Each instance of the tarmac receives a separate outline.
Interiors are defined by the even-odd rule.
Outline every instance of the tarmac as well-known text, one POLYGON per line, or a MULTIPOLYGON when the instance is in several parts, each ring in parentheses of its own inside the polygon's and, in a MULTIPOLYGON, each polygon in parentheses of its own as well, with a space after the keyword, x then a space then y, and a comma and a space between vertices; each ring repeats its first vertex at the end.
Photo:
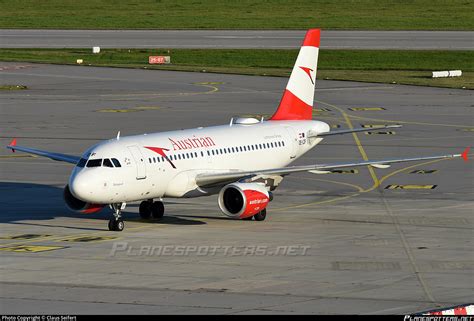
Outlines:
MULTIPOLYGON (((216 48, 224 49, 241 48, 278 49, 298 49, 307 30, 61 30, 21 29, 1 29, 0 34, 0 48, 86 48, 94 46, 105 48, 216 48)), ((322 30, 321 49, 373 49, 424 50, 474 50, 474 31, 414 31, 322 30)))
MULTIPOLYGON (((384 170, 363 168, 324 175, 305 173, 287 176, 277 190, 263 222, 230 220, 219 212, 216 196, 193 199, 165 199, 165 218, 160 221, 139 220, 137 204, 129 204, 124 213, 126 227, 123 232, 110 232, 107 228, 110 210, 90 215, 77 214, 67 209, 62 199, 62 190, 72 169, 72 165, 1 149, 0 154, 0 306, 2 314, 124 314, 175 313, 198 314, 406 314, 471 302, 474 294, 474 254, 473 250, 474 176, 473 163, 457 159, 399 164, 384 170)), ((125 135, 228 123, 233 115, 271 115, 275 109, 286 85, 286 78, 16 63, 0 63, 2 83, 27 85, 27 90, 1 91, 0 124, 0 145, 6 146, 14 136, 19 145, 77 155, 99 140, 115 137, 118 131, 125 135)), ((461 153, 466 146, 473 146, 474 134, 473 91, 397 85, 317 80, 315 117, 341 129, 382 124, 403 124, 401 129, 329 137, 295 164, 303 164, 461 153)))

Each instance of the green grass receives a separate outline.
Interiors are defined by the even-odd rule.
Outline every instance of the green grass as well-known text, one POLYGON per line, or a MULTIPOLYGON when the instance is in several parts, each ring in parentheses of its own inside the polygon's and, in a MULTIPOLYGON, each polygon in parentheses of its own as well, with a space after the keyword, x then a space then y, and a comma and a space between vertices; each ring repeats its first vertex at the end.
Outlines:
POLYGON ((304 29, 318 27, 325 29, 416 30, 474 30, 474 2, 470 0, 347 0, 343 1, 333 0, 297 0, 293 1, 271 0, 254 1, 246 0, 233 1, 205 0, 137 0, 133 1, 113 0, 0 0, 0 28, 45 28, 68 29, 243 29, 304 29))
POLYGON ((28 89, 27 86, 21 85, 0 85, 0 90, 23 90, 28 89))
MULTIPOLYGON (((90 49, 0 49, 0 61, 38 62, 42 63, 75 64, 77 59, 83 59, 85 65, 138 68, 211 72, 277 76, 288 76, 296 58, 298 50, 276 50, 242 49, 235 50, 219 49, 148 49, 144 50, 136 49, 103 49, 100 54, 92 54, 90 49), (148 65, 148 59, 149 55, 170 55, 172 65, 148 65)), ((457 88, 465 87, 474 90, 474 51, 424 51, 372 50, 321 50, 319 58, 318 79, 348 80, 422 85, 457 88), (464 72, 462 77, 443 79, 431 79, 431 71, 438 70, 452 70, 460 69, 464 72)))

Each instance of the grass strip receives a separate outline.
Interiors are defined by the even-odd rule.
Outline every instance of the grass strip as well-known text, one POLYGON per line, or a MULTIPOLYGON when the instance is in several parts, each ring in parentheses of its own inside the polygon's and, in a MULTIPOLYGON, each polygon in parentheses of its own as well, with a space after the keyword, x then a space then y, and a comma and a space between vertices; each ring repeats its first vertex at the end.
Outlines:
POLYGON ((472 16, 474 9, 474 1, 464 0, 349 0, 345 1, 331 0, 272 0, 258 1, 250 0, 228 1, 202 0, 151 0, 129 1, 105 0, 49 0, 45 1, 33 0, 0 0, 0 28, 71 29, 305 29, 319 27, 326 29, 393 30, 474 30, 474 20, 472 16))
MULTIPOLYGON (((98 54, 92 54, 91 49, 0 49, 0 61, 34 62, 41 63, 66 64, 76 64, 77 59, 83 59, 83 65, 189 71, 243 74, 250 75, 289 76, 299 50, 224 49, 104 49, 98 54), (168 65, 148 65, 148 58, 152 55, 170 55, 172 64, 168 65)), ((407 84, 455 88, 474 89, 474 51, 450 51, 354 50, 324 50, 320 52, 318 78, 325 79, 407 84), (431 71, 460 69, 464 72, 462 77, 431 79, 431 71)))

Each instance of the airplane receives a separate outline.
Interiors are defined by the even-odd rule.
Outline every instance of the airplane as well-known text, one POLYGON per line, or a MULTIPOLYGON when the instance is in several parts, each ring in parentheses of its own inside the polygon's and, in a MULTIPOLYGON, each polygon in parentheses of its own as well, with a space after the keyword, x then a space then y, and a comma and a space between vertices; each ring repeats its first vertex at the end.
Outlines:
MULTIPOLYGON (((461 157, 467 161, 469 147, 461 154, 320 164, 297 166, 288 166, 329 136, 368 131, 375 128, 359 128, 332 131, 328 123, 312 119, 312 115, 320 37, 320 29, 309 29, 306 34, 277 110, 268 120, 242 117, 232 118, 229 124, 123 137, 118 133, 116 138, 100 142, 86 150, 81 157, 18 146, 16 138, 6 147, 14 152, 20 151, 75 165, 63 193, 65 203, 70 209, 85 213, 94 213, 109 205, 113 213, 108 225, 110 231, 123 231, 124 225, 121 213, 129 202, 140 202, 139 213, 143 219, 161 219, 164 214, 163 198, 191 198, 218 194, 218 206, 226 216, 236 219, 262 221, 266 219, 266 209, 273 197, 273 193, 286 175, 301 172, 323 174, 337 169, 361 166, 372 166, 376 168, 387 168, 393 163, 461 157)), ((397 128, 401 125, 387 125, 376 128, 397 128)))

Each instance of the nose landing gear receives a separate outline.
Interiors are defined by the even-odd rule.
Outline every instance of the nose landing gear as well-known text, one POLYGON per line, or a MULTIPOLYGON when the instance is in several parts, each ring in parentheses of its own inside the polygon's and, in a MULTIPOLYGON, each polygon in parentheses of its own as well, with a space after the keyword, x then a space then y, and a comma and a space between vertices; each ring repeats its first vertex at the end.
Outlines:
POLYGON ((110 205, 114 212, 113 215, 114 217, 109 220, 108 227, 110 231, 123 231, 123 230, 125 226, 123 221, 121 217, 121 211, 126 208, 126 203, 115 203, 110 205))

